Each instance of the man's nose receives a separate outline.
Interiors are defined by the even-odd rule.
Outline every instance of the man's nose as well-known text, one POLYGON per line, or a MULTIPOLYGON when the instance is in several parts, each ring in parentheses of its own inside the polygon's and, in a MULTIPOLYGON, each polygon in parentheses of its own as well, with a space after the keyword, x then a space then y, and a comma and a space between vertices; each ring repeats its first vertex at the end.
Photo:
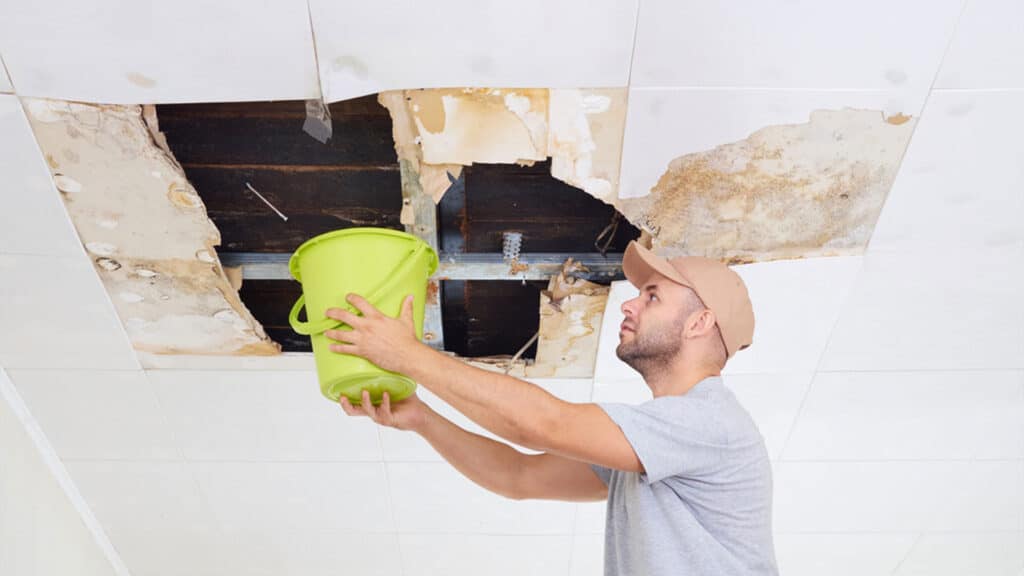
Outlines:
POLYGON ((637 298, 636 298, 625 301, 621 306, 621 310, 626 317, 630 319, 634 318, 636 314, 634 307, 636 303, 637 298))

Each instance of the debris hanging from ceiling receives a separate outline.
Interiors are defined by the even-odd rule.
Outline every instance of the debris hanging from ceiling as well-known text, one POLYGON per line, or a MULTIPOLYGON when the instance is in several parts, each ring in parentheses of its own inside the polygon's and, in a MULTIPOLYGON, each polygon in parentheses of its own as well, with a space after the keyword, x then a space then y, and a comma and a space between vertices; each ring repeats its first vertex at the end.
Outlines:
POLYGON ((142 106, 110 106, 25 98, 25 105, 35 134, 69 214, 136 350, 157 354, 240 355, 273 355, 281 350, 250 315, 217 258, 215 248, 220 242, 219 232, 207 216, 204 204, 163 142, 152 111, 145 115, 142 106))
MULTIPOLYGON (((807 123, 763 127, 742 141, 723 144, 711 150, 682 155, 672 162, 647 194, 634 199, 618 197, 619 166, 626 115, 626 90, 465 88, 399 91, 380 95, 396 125, 396 146, 417 149, 423 171, 432 166, 470 165, 475 162, 531 164, 550 157, 552 175, 613 206, 651 238, 653 249, 666 256, 699 255, 734 263, 863 253, 916 123, 907 115, 886 116, 880 111, 846 109, 813 111, 807 123), (397 125, 401 121, 405 127, 399 142, 397 125)), ((438 199, 448 182, 441 180, 431 193, 438 199)))

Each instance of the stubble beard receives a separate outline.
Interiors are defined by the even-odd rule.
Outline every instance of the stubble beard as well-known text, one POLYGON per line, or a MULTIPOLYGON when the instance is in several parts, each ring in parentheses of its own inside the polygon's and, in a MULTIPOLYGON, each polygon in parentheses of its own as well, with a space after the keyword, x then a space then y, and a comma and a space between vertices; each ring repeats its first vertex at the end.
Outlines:
POLYGON ((682 323, 678 326, 673 325, 655 334, 642 334, 636 331, 632 340, 621 342, 616 349, 616 355, 621 360, 638 372, 646 379, 658 371, 666 368, 681 350, 682 342, 682 323))

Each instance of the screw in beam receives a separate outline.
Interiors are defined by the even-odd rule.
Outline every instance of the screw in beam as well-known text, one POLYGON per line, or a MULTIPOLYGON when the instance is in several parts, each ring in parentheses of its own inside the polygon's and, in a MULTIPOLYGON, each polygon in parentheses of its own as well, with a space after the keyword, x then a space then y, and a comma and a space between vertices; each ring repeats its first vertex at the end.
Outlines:
POLYGON ((516 232, 505 232, 502 234, 503 240, 503 256, 506 261, 518 260, 520 253, 522 242, 522 233, 516 232))

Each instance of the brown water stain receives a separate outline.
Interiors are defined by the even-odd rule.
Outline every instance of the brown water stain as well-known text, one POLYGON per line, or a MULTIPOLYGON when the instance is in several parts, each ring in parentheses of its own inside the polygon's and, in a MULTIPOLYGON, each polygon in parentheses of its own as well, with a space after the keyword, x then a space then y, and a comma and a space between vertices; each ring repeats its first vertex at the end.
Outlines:
POLYGON ((699 255, 737 263, 816 256, 862 254, 896 173, 915 123, 905 116, 894 123, 880 111, 847 110, 814 112, 806 124, 772 126, 757 131, 746 139, 677 158, 671 162, 647 197, 617 200, 617 206, 630 221, 653 235, 655 250, 665 255, 699 255))

